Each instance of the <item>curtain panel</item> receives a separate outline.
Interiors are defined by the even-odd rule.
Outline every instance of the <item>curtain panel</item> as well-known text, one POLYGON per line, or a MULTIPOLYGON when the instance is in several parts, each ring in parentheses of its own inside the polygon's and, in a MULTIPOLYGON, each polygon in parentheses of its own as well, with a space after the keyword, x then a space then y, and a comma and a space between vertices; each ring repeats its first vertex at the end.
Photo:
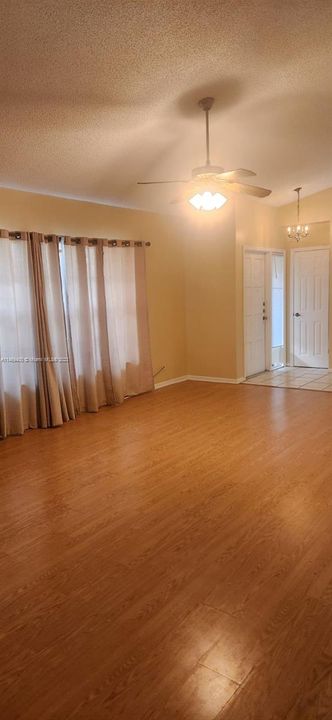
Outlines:
POLYGON ((145 271, 145 249, 143 243, 121 243, 96 239, 47 236, 36 233, 10 233, 0 230, 0 435, 21 434, 28 428, 57 426, 85 411, 97 411, 99 407, 122 402, 124 398, 154 389, 150 350, 145 271))

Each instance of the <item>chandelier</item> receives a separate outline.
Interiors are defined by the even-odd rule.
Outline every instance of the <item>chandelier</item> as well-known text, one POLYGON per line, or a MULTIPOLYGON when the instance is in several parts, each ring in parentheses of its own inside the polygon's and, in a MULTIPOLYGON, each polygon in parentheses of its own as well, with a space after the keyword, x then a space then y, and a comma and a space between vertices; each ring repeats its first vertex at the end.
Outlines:
POLYGON ((309 228, 308 225, 300 225, 300 192, 303 187, 299 187, 294 190, 297 194, 297 226, 288 226, 287 231, 289 240, 295 240, 298 242, 308 236, 309 232, 309 228))

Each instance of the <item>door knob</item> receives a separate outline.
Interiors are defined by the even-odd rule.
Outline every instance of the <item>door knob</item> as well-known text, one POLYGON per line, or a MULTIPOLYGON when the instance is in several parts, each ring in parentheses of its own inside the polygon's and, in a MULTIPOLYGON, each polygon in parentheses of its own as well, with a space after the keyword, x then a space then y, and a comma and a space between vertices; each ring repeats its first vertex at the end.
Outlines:
POLYGON ((268 317, 263 315, 262 319, 265 320, 269 319, 268 318, 268 317))
POLYGON ((301 316, 300 313, 297 312, 292 314, 294 315, 292 316, 296 317, 300 317, 301 316))

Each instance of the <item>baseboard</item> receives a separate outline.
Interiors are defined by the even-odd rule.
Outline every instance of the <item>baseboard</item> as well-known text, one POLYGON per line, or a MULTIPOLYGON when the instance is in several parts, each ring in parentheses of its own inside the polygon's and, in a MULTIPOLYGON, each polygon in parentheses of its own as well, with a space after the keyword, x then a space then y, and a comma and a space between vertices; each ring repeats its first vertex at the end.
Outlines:
POLYGON ((167 386, 187 381, 188 380, 193 381, 218 383, 227 384, 238 384, 244 381, 245 379, 244 377, 238 378, 226 378, 206 376, 190 375, 185 375, 180 377, 171 379, 155 384, 155 388, 156 390, 167 386))
POLYGON ((227 384, 238 384, 244 381, 245 379, 244 377, 238 378, 226 378, 218 377, 204 376, 192 375, 188 375, 187 378, 188 380, 197 381, 209 382, 227 384))
POLYGON ((174 378, 160 382, 155 384, 155 390, 171 385, 183 382, 189 379, 188 378, 188 377, 189 376, 185 375, 180 377, 174 378))

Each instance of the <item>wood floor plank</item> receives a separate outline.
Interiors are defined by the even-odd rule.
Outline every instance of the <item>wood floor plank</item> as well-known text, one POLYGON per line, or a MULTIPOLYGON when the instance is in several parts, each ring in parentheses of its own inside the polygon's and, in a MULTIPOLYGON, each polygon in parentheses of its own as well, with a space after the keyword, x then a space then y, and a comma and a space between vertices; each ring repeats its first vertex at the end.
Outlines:
POLYGON ((219 716, 223 720, 255 720, 258 716, 268 720, 283 720, 291 707, 306 694, 308 688, 306 680, 308 674, 315 665, 326 643, 326 637, 331 638, 332 616, 331 587, 332 560, 327 538, 329 534, 325 533, 326 542, 322 548, 322 538, 311 547, 289 576, 286 583, 278 590, 276 606, 259 634, 260 657, 241 688, 241 692, 236 697, 219 716), (316 590, 319 585, 322 594, 318 597, 316 590))
POLYGON ((330 640, 327 645, 315 662, 311 664, 310 672, 306 677, 303 684, 303 691, 300 697, 299 694, 290 709, 285 716, 284 720, 318 720, 330 720, 331 716, 332 698, 332 646, 330 640))
POLYGON ((217 641, 199 660, 200 664, 220 674, 230 678, 234 682, 241 685, 252 670, 255 664, 259 659, 261 655, 261 649, 259 645, 257 633, 253 629, 247 622, 227 614, 221 613, 223 620, 220 635, 217 641))
POLYGON ((0 715, 7 720, 184 720, 318 720, 332 717, 331 683, 332 581, 330 480, 332 471, 332 399, 329 393, 302 393, 266 387, 231 386, 189 382, 132 399, 117 408, 105 409, 54 430, 29 432, 0 444, 0 660, 1 664, 0 715))
POLYGON ((95 712, 94 701, 98 700, 98 709, 102 717, 108 710, 109 716, 133 718, 138 706, 141 717, 151 717, 160 719, 174 712, 176 718, 179 707, 183 715, 187 717, 183 705, 189 703, 187 711, 196 717, 200 717, 195 710, 191 695, 199 695, 206 712, 206 717, 213 718, 220 707, 228 700, 238 687, 236 683, 229 682, 228 678, 201 670, 198 660, 215 642, 224 628, 225 618, 221 613, 203 605, 198 605, 182 622, 165 635, 164 643, 158 645, 143 638, 139 647, 133 648, 130 665, 127 658, 119 673, 119 664, 115 667, 113 675, 109 675, 105 684, 93 693, 74 712, 73 717, 88 717, 95 712), (200 678, 204 678, 216 696, 221 698, 219 708, 214 701, 211 707, 208 702, 209 693, 206 693, 204 684, 200 678), (155 699, 155 704, 151 708, 151 698, 155 699))

